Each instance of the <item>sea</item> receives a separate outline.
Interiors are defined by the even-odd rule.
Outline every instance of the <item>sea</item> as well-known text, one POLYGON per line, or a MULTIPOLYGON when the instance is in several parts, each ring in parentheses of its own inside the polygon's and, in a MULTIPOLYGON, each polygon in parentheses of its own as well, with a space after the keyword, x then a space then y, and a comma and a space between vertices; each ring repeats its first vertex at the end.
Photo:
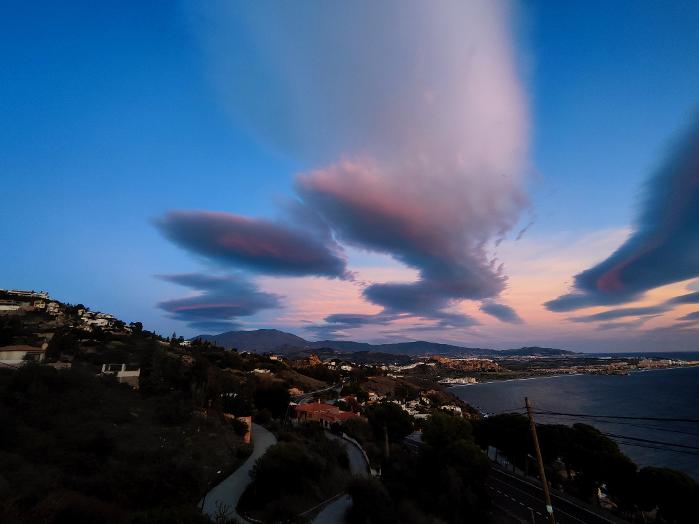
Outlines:
MULTIPOLYGON (((567 424, 581 422, 589 424, 614 437, 623 452, 640 466, 667 467, 683 471, 699 482, 699 389, 699 366, 637 371, 624 375, 569 375, 508 380, 452 387, 450 391, 484 413, 521 412, 527 396, 535 411, 565 413, 569 415, 553 415, 535 414, 536 422, 567 424), (686 419, 682 421, 643 420, 639 419, 610 419, 603 416, 686 419)), ((683 359, 699 361, 699 353, 681 353, 683 359)), ((664 352, 662 358, 679 358, 664 352)))

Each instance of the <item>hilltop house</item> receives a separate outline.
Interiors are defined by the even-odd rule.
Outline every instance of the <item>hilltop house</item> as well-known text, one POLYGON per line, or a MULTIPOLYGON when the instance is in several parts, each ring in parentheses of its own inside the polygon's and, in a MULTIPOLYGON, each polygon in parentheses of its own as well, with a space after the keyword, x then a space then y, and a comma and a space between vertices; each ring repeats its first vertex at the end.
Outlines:
POLYGON ((335 423, 340 423, 353 418, 360 418, 360 415, 351 412, 343 411, 337 406, 318 401, 317 403, 301 404, 295 405, 293 409, 293 416, 297 423, 306 422, 320 422, 324 427, 328 428, 335 423))
POLYGON ((133 369, 127 369, 127 365, 122 363, 123 364, 103 364, 102 366, 101 375, 114 375, 119 383, 124 383, 129 384, 133 389, 138 389, 139 385, 140 372, 140 368, 133 369))
POLYGON ((27 345, 12 345, 0 347, 0 365, 16 367, 29 361, 36 362, 42 362, 45 358, 46 349, 27 345))

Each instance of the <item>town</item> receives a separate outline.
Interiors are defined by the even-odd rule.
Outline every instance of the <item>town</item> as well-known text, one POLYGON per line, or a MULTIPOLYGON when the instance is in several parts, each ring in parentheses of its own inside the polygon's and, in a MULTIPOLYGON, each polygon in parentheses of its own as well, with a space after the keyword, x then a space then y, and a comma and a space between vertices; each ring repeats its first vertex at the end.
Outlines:
MULTIPOLYGON (((542 508, 530 501, 540 496, 529 459, 523 460, 520 441, 528 441, 527 419, 518 413, 495 415, 481 413, 451 393, 451 387, 513 372, 511 363, 546 362, 548 358, 451 358, 438 355, 419 357, 341 353, 326 349, 259 353, 223 348, 201 338, 160 337, 136 322, 127 324, 111 315, 54 300, 46 292, 0 291, 0 387, 3 413, 13 432, 0 434, 13 456, 0 454, 1 480, 11 481, 33 469, 39 476, 0 497, 0 508, 17 522, 52 521, 77 512, 95 521, 109 517, 116 522, 166 522, 178 514, 178 522, 334 522, 344 514, 349 522, 364 522, 377 496, 385 502, 387 522, 403 521, 416 514, 419 522, 477 515, 483 521, 510 523, 521 509, 531 507, 534 520, 546 518, 542 508), (146 497, 132 481, 135 472, 151 486, 167 471, 168 483, 146 497), (459 504, 433 505, 443 490, 472 494, 459 504), (40 478, 52 478, 42 497, 35 498, 40 478), (529 492, 523 505, 512 508, 508 497, 518 497, 529 492), (90 486, 102 482, 111 486, 96 497, 90 486), (88 441, 63 437, 70 427, 74 436, 91 434, 88 441), (65 475, 76 475, 77 460, 85 464, 67 487, 65 475), (157 463, 142 462, 141 456, 159 456, 157 463), (429 487, 424 484, 425 475, 438 480, 429 487), (47 461, 36 462, 48 452, 47 461)), ((570 428, 537 424, 544 443, 556 432, 560 452, 548 456, 546 464, 558 506, 589 523, 667 512, 665 500, 632 502, 615 476, 625 470, 625 482, 658 483, 685 482, 689 479, 638 468, 607 438, 590 426, 577 424, 570 428), (575 445, 585 439, 584 453, 601 454, 611 469, 594 467, 575 445)), ((570 372, 642 369, 679 363, 641 359, 569 366, 570 372)))

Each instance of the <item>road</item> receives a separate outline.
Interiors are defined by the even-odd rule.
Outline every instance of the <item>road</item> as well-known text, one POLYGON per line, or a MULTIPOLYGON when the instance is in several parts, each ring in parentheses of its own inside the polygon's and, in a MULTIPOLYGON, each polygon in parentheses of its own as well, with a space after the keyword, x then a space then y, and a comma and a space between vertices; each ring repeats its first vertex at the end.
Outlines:
MULTIPOLYGON (((320 512, 312 522, 312 524, 341 524, 348 509, 351 507, 352 501, 350 495, 344 495, 327 506, 320 512)), ((354 444, 326 431, 328 438, 340 442, 345 448, 348 454, 350 470, 353 476, 367 477, 370 476, 369 467, 361 451, 354 444)))
POLYGON ((345 449, 348 455, 350 470, 353 476, 368 477, 370 473, 369 465, 366 460, 364 455, 356 445, 332 433, 326 431, 326 434, 329 439, 339 442, 345 449))
MULTIPOLYGON (((540 487, 497 468, 493 467, 487 483, 488 490, 494 505, 525 522, 539 524, 549 524, 543 500, 543 492, 540 487)), ((564 524, 619 524, 625 522, 610 515, 604 515, 587 508, 583 505, 560 497, 552 493, 552 502, 557 523, 564 524)))
POLYGON ((335 390, 339 393, 342 387, 342 384, 334 384, 330 386, 319 390, 318 390, 305 393, 296 397, 293 397, 292 400, 298 404, 303 404, 307 403, 311 400, 313 400, 314 395, 326 392, 331 390, 335 390))
POLYGON ((265 453, 268 448, 276 443, 276 439, 274 435, 262 426, 252 423, 253 451, 246 461, 230 475, 208 492, 200 504, 203 512, 212 518, 224 512, 226 517, 233 518, 242 522, 247 521, 237 513, 236 508, 239 500, 248 484, 251 482, 250 473, 257 459, 265 453))

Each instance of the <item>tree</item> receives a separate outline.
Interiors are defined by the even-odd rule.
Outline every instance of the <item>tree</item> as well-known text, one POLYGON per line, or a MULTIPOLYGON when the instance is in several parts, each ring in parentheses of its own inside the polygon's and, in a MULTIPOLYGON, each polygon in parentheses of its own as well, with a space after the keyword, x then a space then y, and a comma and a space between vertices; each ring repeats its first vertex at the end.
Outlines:
POLYGON ((382 442, 386 432, 390 442, 398 442, 402 440, 413 431, 413 424, 412 417, 407 413, 397 404, 390 402, 385 402, 375 405, 368 409, 366 414, 369 422, 374 432, 377 441, 382 442))
POLYGON ((357 478, 350 483, 348 491, 352 499, 352 504, 347 513, 346 520, 349 524, 392 524, 398 522, 393 502, 389 493, 381 482, 372 478, 365 479, 357 478))
POLYGON ((55 333, 48 344, 46 357, 50 360, 56 360, 60 358, 62 354, 74 355, 78 350, 79 346, 78 341, 72 333, 66 330, 62 330, 55 333))
POLYGON ((254 392, 253 396, 255 405, 259 411, 266 409, 271 413, 273 417, 278 418, 285 414, 290 400, 290 396, 287 388, 281 383, 276 382, 269 385, 259 387, 254 392))
POLYGON ((422 438, 423 442, 437 448, 444 447, 454 442, 461 440, 472 442, 472 428, 470 423, 461 417, 459 417, 442 412, 434 412, 427 420, 423 429, 422 438))
POLYGON ((531 449, 530 425, 526 417, 518 414, 503 414, 483 419, 478 422, 475 428, 475 434, 476 442, 482 447, 493 446, 502 452, 508 459, 512 463, 523 467, 527 456, 531 449))
POLYGON ((611 483, 613 487, 618 487, 620 473, 617 468, 622 468, 622 479, 630 473, 628 465, 629 461, 620 451, 617 444, 594 427, 584 424, 573 424, 563 455, 564 462, 577 472, 575 481, 581 495, 589 497, 596 497, 598 488, 604 483, 611 483))
POLYGON ((647 511, 657 507, 660 519, 665 522, 680 524, 696 522, 696 503, 699 496, 699 486, 694 480, 684 473, 666 468, 645 467, 638 473, 638 497, 637 501, 640 508, 647 511))

